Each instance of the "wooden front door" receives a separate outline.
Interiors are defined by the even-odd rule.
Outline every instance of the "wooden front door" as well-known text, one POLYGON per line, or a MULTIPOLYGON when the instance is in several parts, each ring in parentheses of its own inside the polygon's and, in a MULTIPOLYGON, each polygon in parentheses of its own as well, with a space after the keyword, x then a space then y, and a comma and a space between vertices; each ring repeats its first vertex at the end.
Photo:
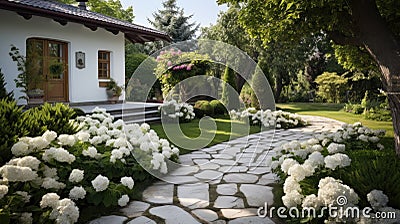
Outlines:
POLYGON ((36 51, 40 51, 34 57, 42 57, 38 60, 40 60, 42 68, 40 70, 43 76, 43 87, 45 92, 45 96, 44 100, 48 102, 68 102, 68 48, 67 43, 59 41, 43 39, 32 38, 27 40, 27 46, 34 47, 36 51))

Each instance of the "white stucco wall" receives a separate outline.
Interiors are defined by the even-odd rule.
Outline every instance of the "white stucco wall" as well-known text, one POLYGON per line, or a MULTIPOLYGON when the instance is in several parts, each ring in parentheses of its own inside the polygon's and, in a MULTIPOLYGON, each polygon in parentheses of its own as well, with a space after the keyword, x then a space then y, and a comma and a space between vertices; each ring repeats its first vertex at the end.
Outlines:
MULTIPOLYGON (((24 56, 25 55, 26 45, 26 40, 32 37, 52 39, 63 41, 68 43, 68 59, 69 73, 68 82, 69 102, 73 103, 84 102, 107 101, 106 89, 99 87, 99 80, 97 74, 97 66, 98 68, 97 56, 99 50, 106 50, 111 52, 111 77, 115 79, 119 85, 123 85, 125 76, 124 39, 124 34, 121 32, 115 35, 101 28, 93 31, 83 25, 69 22, 65 27, 50 19, 34 16, 30 20, 26 20, 14 12, 0 10, 0 67, 5 75, 7 91, 14 90, 14 98, 18 99, 22 94, 19 89, 16 89, 14 81, 18 73, 16 63, 12 61, 9 52, 12 44, 19 48, 24 56), (81 51, 85 53, 86 65, 85 69, 78 69, 75 65, 75 52, 81 51)), ((25 100, 19 100, 18 104, 26 104, 25 100)))

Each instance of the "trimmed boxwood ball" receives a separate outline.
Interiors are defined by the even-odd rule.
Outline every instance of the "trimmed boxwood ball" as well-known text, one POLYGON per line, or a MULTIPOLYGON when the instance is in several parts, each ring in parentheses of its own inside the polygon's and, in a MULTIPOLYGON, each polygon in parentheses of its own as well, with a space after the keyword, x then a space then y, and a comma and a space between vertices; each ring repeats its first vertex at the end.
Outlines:
POLYGON ((227 111, 224 105, 218 100, 212 100, 210 103, 210 104, 213 109, 214 115, 222 115, 227 114, 227 111))
POLYGON ((213 107, 211 106, 209 101, 203 100, 199 100, 201 101, 197 101, 194 106, 194 109, 196 116, 200 118, 206 115, 207 116, 212 116, 214 113, 213 107))

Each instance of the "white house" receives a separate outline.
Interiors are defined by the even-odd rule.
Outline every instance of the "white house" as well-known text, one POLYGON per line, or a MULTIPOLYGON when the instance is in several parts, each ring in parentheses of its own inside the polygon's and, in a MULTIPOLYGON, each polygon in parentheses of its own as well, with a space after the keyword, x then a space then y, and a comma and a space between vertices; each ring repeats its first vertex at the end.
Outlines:
MULTIPOLYGON (((16 63, 9 56, 11 45, 15 45, 24 56, 30 43, 40 49, 41 64, 44 81, 45 101, 50 102, 63 102, 78 103, 107 101, 105 86, 111 77, 123 86, 125 77, 124 48, 125 39, 140 43, 161 40, 171 40, 165 33, 152 29, 136 25, 87 10, 83 2, 77 7, 52 1, 32 0, 0 0, 0 67, 5 75, 8 91, 14 90, 14 95, 17 100, 22 94, 16 87, 14 81, 18 74, 16 63), (63 74, 49 75, 49 64, 54 60, 61 61, 66 65, 63 74)), ((19 100, 18 104, 25 104, 26 100, 19 100)))

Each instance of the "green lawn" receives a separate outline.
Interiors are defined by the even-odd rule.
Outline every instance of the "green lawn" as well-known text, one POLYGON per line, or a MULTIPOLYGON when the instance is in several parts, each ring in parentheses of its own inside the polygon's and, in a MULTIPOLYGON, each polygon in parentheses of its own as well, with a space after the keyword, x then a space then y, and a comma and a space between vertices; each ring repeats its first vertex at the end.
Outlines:
POLYGON ((160 138, 164 138, 170 140, 172 144, 178 146, 181 150, 181 154, 185 153, 208 146, 210 146, 227 141, 231 138, 233 139, 255 133, 260 132, 260 127, 256 126, 250 126, 250 127, 243 122, 237 121, 231 121, 228 116, 211 119, 203 119, 200 123, 200 119, 196 119, 188 123, 180 123, 180 129, 174 124, 163 124, 151 124, 151 128, 154 129, 160 138))

